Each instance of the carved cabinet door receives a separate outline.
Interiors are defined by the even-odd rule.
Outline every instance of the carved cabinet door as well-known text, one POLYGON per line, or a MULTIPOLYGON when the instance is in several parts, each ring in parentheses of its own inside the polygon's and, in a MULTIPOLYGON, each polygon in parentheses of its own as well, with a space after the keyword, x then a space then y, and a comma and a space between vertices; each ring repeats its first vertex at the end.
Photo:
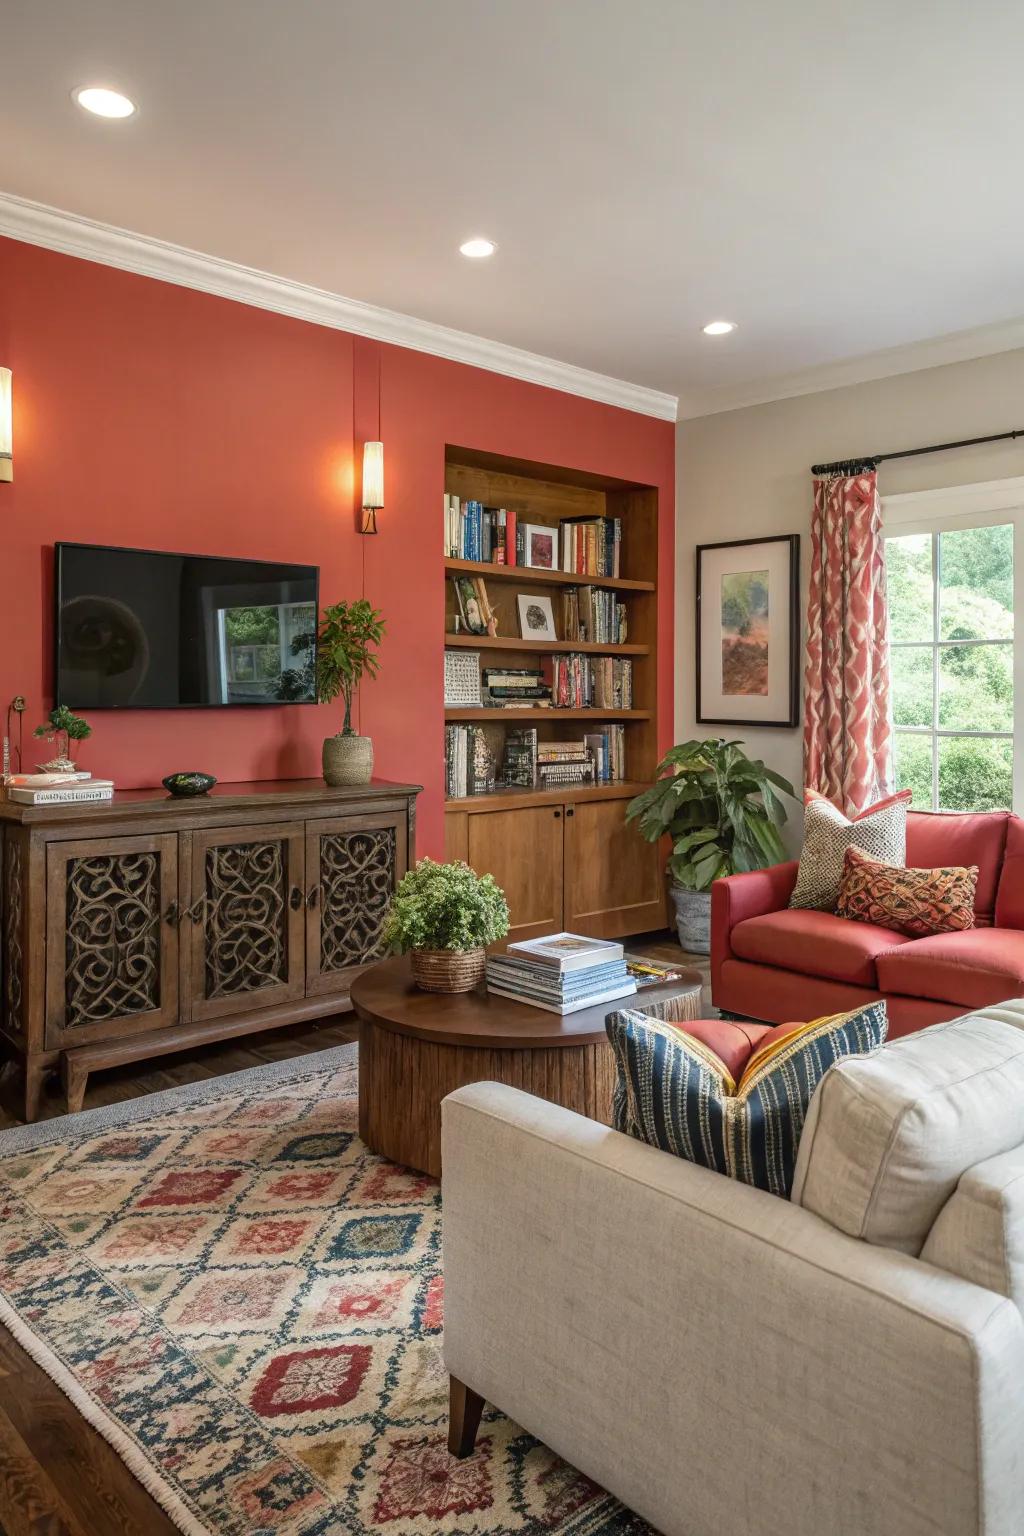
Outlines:
POLYGON ((182 923, 183 969, 187 1016, 192 1022, 301 998, 304 991, 304 842, 302 825, 280 823, 236 829, 224 828, 187 834, 190 846, 182 923))
POLYGON ((50 1050, 172 1025, 178 1019, 178 879, 176 834, 162 834, 50 843, 47 848, 47 913, 45 1043, 50 1050))
POLYGON ((306 995, 344 993, 359 969, 382 955, 381 932, 396 883, 406 871, 408 860, 407 821, 405 811, 390 813, 346 816, 306 822, 307 920, 306 995))

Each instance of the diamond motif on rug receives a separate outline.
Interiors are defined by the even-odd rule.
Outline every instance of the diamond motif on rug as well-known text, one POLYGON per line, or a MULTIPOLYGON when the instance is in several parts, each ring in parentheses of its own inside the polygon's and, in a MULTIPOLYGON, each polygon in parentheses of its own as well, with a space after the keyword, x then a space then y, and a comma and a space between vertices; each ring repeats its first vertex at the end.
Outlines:
POLYGON ((147 1483, 186 1511, 196 1529, 212 1536, 560 1536, 652 1536, 642 1522, 490 1407, 473 1458, 457 1462, 446 1450, 447 1381, 441 1351, 440 1197, 437 1182, 373 1156, 358 1142, 354 1069, 312 1059, 290 1065, 287 1083, 232 1077, 191 1092, 180 1107, 99 1132, 71 1119, 62 1143, 0 1158, 0 1292, 40 1350, 89 1398, 94 1415, 147 1469, 147 1483))

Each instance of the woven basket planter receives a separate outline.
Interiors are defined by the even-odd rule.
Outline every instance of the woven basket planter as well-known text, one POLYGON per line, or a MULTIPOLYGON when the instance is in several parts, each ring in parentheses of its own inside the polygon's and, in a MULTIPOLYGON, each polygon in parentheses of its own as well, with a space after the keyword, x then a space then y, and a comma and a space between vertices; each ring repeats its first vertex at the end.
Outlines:
POLYGON ((420 949, 411 951, 411 967, 414 980, 418 987, 429 992, 453 994, 471 991, 484 977, 486 956, 485 949, 481 947, 466 951, 420 949))

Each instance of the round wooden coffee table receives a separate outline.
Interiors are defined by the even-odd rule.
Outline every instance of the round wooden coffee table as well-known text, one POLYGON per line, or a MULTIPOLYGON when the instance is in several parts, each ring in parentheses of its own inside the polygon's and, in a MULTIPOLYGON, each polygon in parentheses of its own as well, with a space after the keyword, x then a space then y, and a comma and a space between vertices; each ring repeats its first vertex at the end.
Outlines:
POLYGON ((413 985, 408 957, 388 959, 363 972, 352 984, 351 999, 359 1018, 359 1132, 369 1149, 397 1162, 438 1177, 441 1172, 441 1100, 456 1088, 477 1081, 495 1081, 515 1086, 608 1125, 616 1070, 604 1026, 605 1017, 617 1008, 639 1007, 678 997, 680 1020, 700 1017, 701 975, 687 970, 676 980, 643 989, 635 995, 562 1017, 486 992, 483 984, 473 992, 449 996, 422 992, 413 985))

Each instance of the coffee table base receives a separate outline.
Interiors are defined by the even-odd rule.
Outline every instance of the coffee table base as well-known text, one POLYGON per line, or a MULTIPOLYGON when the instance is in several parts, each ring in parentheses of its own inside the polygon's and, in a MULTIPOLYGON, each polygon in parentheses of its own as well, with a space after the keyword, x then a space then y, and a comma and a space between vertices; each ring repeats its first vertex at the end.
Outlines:
POLYGON ((359 1130, 362 1141, 373 1152, 438 1178, 441 1173, 441 1100, 457 1088, 477 1081, 494 1081, 514 1086, 605 1124, 611 1124, 612 1095, 616 1076, 614 1055, 607 1041, 552 1047, 494 1049, 440 1044, 386 1030, 364 1019, 359 1022, 359 1130))

